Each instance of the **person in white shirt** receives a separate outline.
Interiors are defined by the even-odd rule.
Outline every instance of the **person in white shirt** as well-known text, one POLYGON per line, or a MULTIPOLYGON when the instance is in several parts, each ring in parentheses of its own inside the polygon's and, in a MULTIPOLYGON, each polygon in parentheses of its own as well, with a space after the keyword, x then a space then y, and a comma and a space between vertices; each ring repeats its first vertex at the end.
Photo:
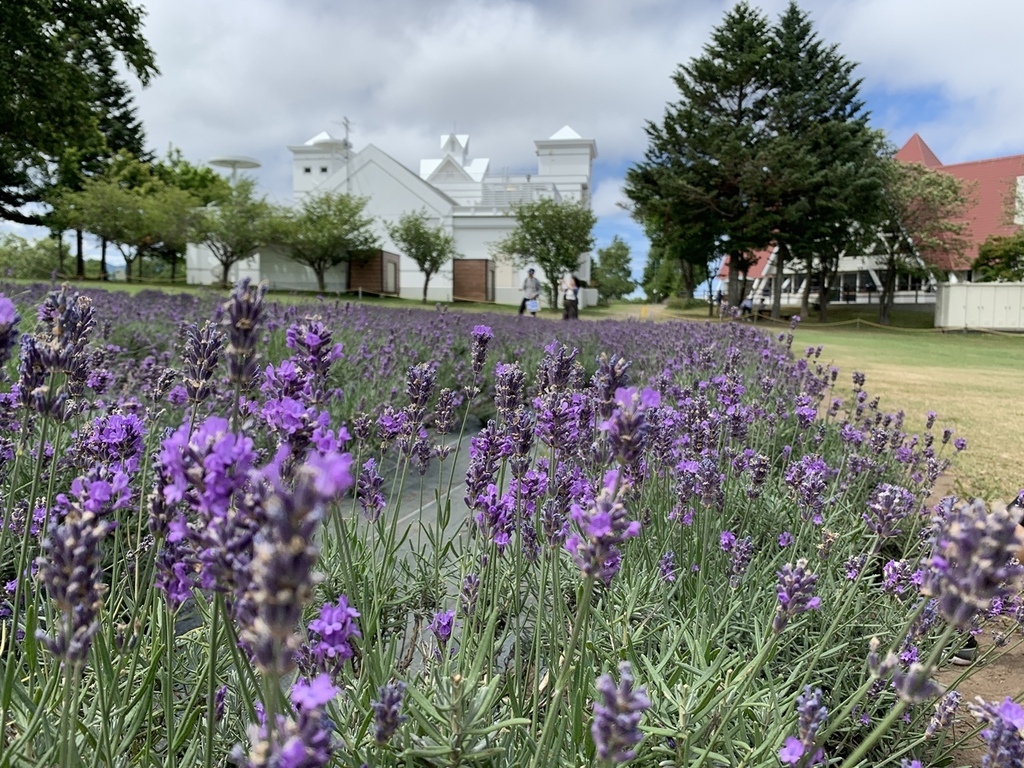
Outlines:
MULTIPOLYGON (((524 280, 522 288, 523 292, 523 298, 519 310, 519 315, 523 315, 527 308, 527 303, 531 301, 538 301, 541 290, 541 286, 540 282, 535 276, 535 270, 530 268, 526 279, 524 280)), ((530 314, 536 317, 536 310, 531 310, 530 314)))

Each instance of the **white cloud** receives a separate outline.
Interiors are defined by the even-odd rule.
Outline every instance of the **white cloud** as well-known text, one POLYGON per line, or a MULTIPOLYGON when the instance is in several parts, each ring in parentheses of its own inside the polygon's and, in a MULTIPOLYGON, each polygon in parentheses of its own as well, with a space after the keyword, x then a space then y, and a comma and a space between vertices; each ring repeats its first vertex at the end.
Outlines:
MULTIPOLYGON (((259 182, 278 201, 290 197, 289 144, 299 144, 324 129, 340 134, 342 117, 351 119, 356 148, 372 142, 410 167, 437 153, 438 136, 453 129, 470 134, 472 155, 490 158, 493 170, 528 171, 535 167, 533 139, 548 137, 566 123, 598 143, 600 176, 595 179, 594 205, 602 217, 619 217, 621 170, 641 158, 646 145, 645 121, 661 119, 666 104, 678 96, 671 77, 677 66, 697 55, 732 3, 719 0, 436 0, 380 0, 371 3, 269 0, 149 0, 146 30, 163 73, 137 99, 151 145, 161 153, 172 142, 193 162, 231 153, 260 158, 259 182)), ((801 5, 810 12, 821 37, 858 63, 874 122, 901 143, 916 129, 945 162, 1024 151, 1024 103, 1017 84, 1024 67, 1024 48, 1016 39, 1024 25, 1024 5, 1014 0, 974 0, 968 5, 950 0, 808 0, 801 5), (927 114, 920 111, 923 94, 934 102, 927 114)), ((785 9, 786 0, 764 0, 760 5, 773 20, 785 9)))

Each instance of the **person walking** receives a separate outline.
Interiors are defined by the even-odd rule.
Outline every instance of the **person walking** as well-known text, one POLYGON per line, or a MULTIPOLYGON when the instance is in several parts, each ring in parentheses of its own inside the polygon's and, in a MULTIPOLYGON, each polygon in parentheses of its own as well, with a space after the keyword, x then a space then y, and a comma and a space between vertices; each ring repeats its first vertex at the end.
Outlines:
POLYGON ((578 319, 578 285, 573 275, 566 273, 563 278, 560 284, 560 293, 562 294, 563 306, 563 319, 567 320, 578 319))
POLYGON ((522 286, 523 295, 518 314, 523 315, 528 309, 532 316, 536 316, 539 309, 539 297, 541 290, 541 285, 539 280, 535 276, 535 270, 530 268, 522 286))

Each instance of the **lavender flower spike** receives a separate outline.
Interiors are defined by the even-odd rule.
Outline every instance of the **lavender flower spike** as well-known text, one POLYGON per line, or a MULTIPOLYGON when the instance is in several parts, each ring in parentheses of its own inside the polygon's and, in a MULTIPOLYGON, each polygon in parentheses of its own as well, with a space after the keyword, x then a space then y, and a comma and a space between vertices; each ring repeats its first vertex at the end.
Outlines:
POLYGON ((390 740, 401 724, 408 718, 400 713, 406 685, 400 682, 386 684, 378 689, 379 700, 370 702, 374 711, 375 731, 375 741, 379 744, 383 744, 390 740))
POLYGON ((969 704, 970 711, 978 720, 987 725, 981 732, 981 737, 989 750, 981 762, 985 768, 1016 768, 1024 763, 1024 708, 1008 697, 999 705, 986 702, 979 697, 976 704, 969 704))
POLYGON ((938 611, 947 621, 961 629, 968 628, 973 617, 980 612, 987 611, 993 599, 1005 599, 1010 595, 1012 583, 1020 577, 1022 569, 1019 565, 1011 565, 1011 560, 1024 542, 1012 517, 1003 509, 988 510, 983 502, 977 502, 951 510, 944 520, 939 521, 933 539, 932 554, 921 589, 923 594, 937 598, 938 611))
POLYGON ((819 748, 814 751, 817 735, 827 718, 827 710, 822 701, 822 691, 805 686, 803 693, 798 696, 796 701, 798 716, 798 737, 788 737, 779 752, 780 761, 785 765, 814 766, 824 762, 824 752, 819 748))
POLYGON ((808 560, 800 558, 795 565, 786 563, 777 574, 778 578, 777 591, 779 604, 772 625, 773 632, 782 633, 790 618, 810 610, 817 610, 820 606, 820 598, 812 594, 819 576, 808 571, 808 560))
POLYGON ((609 674, 602 675, 596 682, 599 698, 594 703, 594 717, 591 728, 599 759, 620 763, 626 762, 635 756, 634 747, 644 738, 638 726, 643 713, 652 706, 643 687, 634 689, 635 682, 630 663, 622 662, 619 666, 620 681, 617 686, 609 674))

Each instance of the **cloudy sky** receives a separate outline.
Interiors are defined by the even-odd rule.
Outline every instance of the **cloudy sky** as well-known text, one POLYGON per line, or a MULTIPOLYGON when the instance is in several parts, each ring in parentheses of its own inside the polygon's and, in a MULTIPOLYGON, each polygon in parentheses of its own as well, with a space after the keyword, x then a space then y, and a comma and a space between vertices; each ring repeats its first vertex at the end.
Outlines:
MULTIPOLYGON (((454 129, 471 136, 471 156, 490 158, 492 171, 529 172, 537 167, 532 140, 547 137, 566 124, 598 144, 594 191, 599 247, 618 234, 632 245, 637 277, 648 247, 637 228, 618 206, 624 170, 644 155, 644 121, 658 119, 677 94, 670 77, 677 65, 695 57, 732 3, 715 0, 534 0, 147 0, 146 30, 162 74, 137 97, 150 145, 161 154, 171 143, 197 163, 221 155, 248 155, 263 163, 255 174, 269 197, 283 203, 290 198, 290 144, 299 144, 323 130, 342 135, 342 119, 351 120, 356 150, 371 142, 415 170, 420 158, 437 156, 440 135, 454 129)), ((945 163, 1024 152, 1024 3, 1015 0, 803 0, 821 36, 858 65, 873 122, 898 146, 917 130, 945 163)), ((764 0, 756 4, 775 21, 787 0, 764 0)))

